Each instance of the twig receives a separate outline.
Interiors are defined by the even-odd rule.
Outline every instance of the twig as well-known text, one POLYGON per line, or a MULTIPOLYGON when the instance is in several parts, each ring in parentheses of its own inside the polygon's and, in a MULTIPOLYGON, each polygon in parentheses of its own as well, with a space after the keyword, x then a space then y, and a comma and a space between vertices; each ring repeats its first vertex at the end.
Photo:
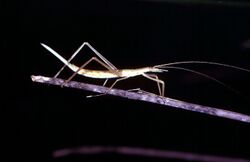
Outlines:
POLYGON ((189 161, 211 162, 250 162, 250 160, 238 158, 224 157, 209 155, 202 154, 198 154, 187 152, 174 151, 144 148, 137 148, 122 146, 118 146, 114 147, 110 146, 81 146, 83 147, 59 149, 53 152, 53 157, 58 158, 73 155, 77 155, 81 154, 88 155, 93 155, 107 153, 114 153, 123 155, 138 156, 157 158, 171 159, 175 159, 189 161))
MULTIPOLYGON (((119 89, 112 88, 109 92, 108 90, 109 88, 101 86, 73 81, 71 81, 64 85, 66 87, 80 89, 94 92, 99 93, 106 93, 107 91, 107 94, 126 98, 136 100, 144 101, 167 106, 193 111, 208 114, 214 116, 222 117, 239 121, 244 122, 250 123, 250 116, 248 115, 243 114, 231 111, 205 106, 200 105, 186 102, 166 97, 164 97, 148 93, 137 93, 119 89)), ((36 76, 32 75, 31 77, 33 82, 45 83, 60 86, 64 83, 64 79, 46 77, 42 76, 36 76)))

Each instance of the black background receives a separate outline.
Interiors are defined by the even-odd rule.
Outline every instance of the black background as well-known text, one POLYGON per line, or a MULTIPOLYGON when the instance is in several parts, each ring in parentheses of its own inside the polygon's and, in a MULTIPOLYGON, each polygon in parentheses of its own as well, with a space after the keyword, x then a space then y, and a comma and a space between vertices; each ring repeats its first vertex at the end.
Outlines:
MULTIPOLYGON (((39 160, 48 161, 56 161, 51 156, 52 151, 62 148, 89 145, 144 147, 208 154, 233 157, 250 158, 249 149, 249 124, 182 110, 110 96, 105 96, 88 99, 84 97, 92 93, 36 83, 31 82, 30 75, 38 75, 53 76, 62 65, 59 61, 41 46, 40 42, 45 43, 60 53, 63 57, 68 58, 84 41, 88 41, 93 46, 118 68, 132 68, 186 60, 195 60, 212 61, 230 64, 250 69, 249 63, 250 59, 249 46, 246 42, 250 37, 250 7, 218 4, 179 3, 140 1, 51 1, 26 1, 3 3, 5 13, 4 32, 4 56, 8 56, 3 61, 3 75, 10 86, 3 86, 7 95, 6 114, 4 120, 6 139, 7 161, 39 160)), ((166 82, 166 96, 173 98, 204 105, 222 108, 250 115, 249 73, 210 65, 187 65, 182 67, 190 68, 213 76, 238 90, 241 94, 237 94, 214 82, 191 73, 174 70, 158 76, 166 82)), ((156 84, 141 77, 136 77, 118 84, 117 87, 127 89, 140 87, 145 90, 157 93, 156 84)), ((116 160, 128 161, 141 159, 155 161, 160 159, 118 156, 110 154, 106 156, 79 156, 73 160, 97 161, 116 160)), ((78 65, 93 55, 86 47, 74 61, 78 65)), ((76 76, 76 80, 98 84, 103 82, 76 76)), ((60 77, 67 78, 70 74, 68 68, 60 77)))

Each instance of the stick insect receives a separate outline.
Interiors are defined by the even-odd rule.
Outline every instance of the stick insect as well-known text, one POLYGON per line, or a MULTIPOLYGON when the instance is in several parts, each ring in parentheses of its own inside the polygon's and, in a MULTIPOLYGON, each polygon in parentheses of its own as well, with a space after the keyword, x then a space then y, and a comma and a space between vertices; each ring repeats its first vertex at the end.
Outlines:
POLYGON ((185 61, 169 63, 133 69, 118 69, 102 55, 91 45, 87 42, 84 42, 73 54, 68 60, 64 59, 61 55, 45 44, 41 43, 42 46, 49 51, 61 61, 64 65, 56 74, 54 77, 56 78, 62 71, 66 66, 74 72, 65 82, 62 86, 63 86, 71 80, 78 74, 86 77, 98 79, 105 79, 103 86, 105 86, 108 80, 112 78, 116 78, 115 82, 110 86, 107 92, 113 88, 118 82, 124 80, 137 76, 142 76, 157 83, 158 90, 160 96, 164 97, 165 86, 165 82, 159 79, 156 73, 168 72, 168 69, 175 69, 188 71, 203 76, 216 82, 234 91, 233 89, 222 82, 208 75, 186 68, 174 66, 172 65, 187 64, 209 64, 222 66, 236 69, 248 72, 250 72, 250 70, 243 68, 231 65, 214 62, 200 61, 185 61), (84 46, 89 47, 94 53, 98 57, 93 57, 91 58, 79 67, 75 65, 70 63, 72 60, 80 51, 84 46), (95 61, 108 70, 96 70, 86 69, 85 67, 93 61, 95 61))

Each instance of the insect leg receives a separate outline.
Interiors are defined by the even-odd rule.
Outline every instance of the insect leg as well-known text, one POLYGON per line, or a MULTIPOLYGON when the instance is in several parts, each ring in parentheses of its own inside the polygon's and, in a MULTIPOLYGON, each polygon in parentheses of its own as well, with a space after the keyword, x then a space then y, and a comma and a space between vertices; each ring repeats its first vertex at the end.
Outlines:
MULTIPOLYGON (((71 62, 69 61, 73 61, 72 60, 79 52, 86 44, 86 42, 84 42, 73 54, 67 61, 69 63, 71 62)), ((58 76, 67 65, 65 63, 59 71, 58 71, 54 77, 54 78, 58 77, 58 76)))
POLYGON ((124 80, 129 78, 131 77, 122 77, 124 78, 120 78, 115 81, 109 88, 106 92, 106 93, 112 89, 115 85, 116 83, 122 80, 124 80))
POLYGON ((105 86, 109 79, 106 79, 104 83, 103 82, 103 86, 105 86))
POLYGON ((96 97, 105 95, 114 87, 116 83, 122 80, 128 79, 130 77, 122 77, 124 78, 120 78, 115 81, 109 88, 106 92, 102 94, 92 95, 87 96, 87 98, 96 97))
MULTIPOLYGON (((71 60, 72 62, 72 60, 80 51, 85 45, 89 47, 102 61, 110 67, 110 69, 115 70, 117 70, 117 68, 103 56, 92 46, 87 42, 84 42, 73 54, 67 61, 69 64, 71 60)), ((65 64, 56 74, 54 77, 55 79, 67 65, 65 64)))
MULTIPOLYGON (((162 90, 159 82, 157 82, 157 86, 159 91, 159 94, 162 94, 162 90)), ((156 79, 159 80, 158 76, 155 74, 147 74, 147 75, 156 79)))
POLYGON ((162 90, 158 92, 161 94, 159 95, 164 96, 164 93, 165 85, 164 81, 161 80, 157 78, 154 78, 150 76, 147 74, 144 73, 141 75, 149 79, 161 84, 162 85, 161 89, 162 90))
POLYGON ((102 55, 92 46, 87 42, 85 42, 86 44, 98 57, 112 69, 115 70, 117 70, 117 68, 109 61, 102 55))
MULTIPOLYGON (((132 89, 129 89, 126 91, 131 92, 143 93, 146 94, 155 95, 155 94, 145 91, 140 88, 136 88, 132 89)), ((85 96, 88 98, 97 97, 106 95, 108 94, 102 93, 104 94, 91 95, 85 96)))

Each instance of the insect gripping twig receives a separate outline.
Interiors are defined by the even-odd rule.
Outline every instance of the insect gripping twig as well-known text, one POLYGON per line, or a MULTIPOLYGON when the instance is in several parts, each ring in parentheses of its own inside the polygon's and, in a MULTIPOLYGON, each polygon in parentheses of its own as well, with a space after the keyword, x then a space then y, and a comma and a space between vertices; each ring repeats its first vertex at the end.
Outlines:
MULTIPOLYGON (((102 86, 95 85, 91 84, 82 83, 74 81, 70 81, 64 85, 66 87, 78 89, 90 91, 98 93, 106 93, 107 91, 107 94, 126 98, 135 100, 144 101, 152 103, 157 104, 168 106, 176 108, 183 109, 191 111, 198 112, 214 116, 221 117, 234 120, 250 123, 250 117, 249 115, 241 114, 236 112, 205 106, 200 105, 186 102, 166 97, 164 97, 156 95, 150 93, 146 93, 132 92, 124 90, 118 89, 114 89, 114 88, 108 91, 109 88, 102 86)), ((43 76, 31 76, 32 80, 32 81, 42 83, 55 85, 60 86, 65 82, 65 80, 57 78, 51 78, 43 76)))
POLYGON ((186 61, 170 63, 146 67, 139 68, 135 69, 118 69, 95 49, 87 42, 84 42, 75 52, 68 60, 65 59, 50 47, 42 43, 41 45, 59 59, 64 65, 57 73, 53 78, 44 77, 40 76, 32 76, 32 80, 37 82, 46 83, 63 86, 74 88, 82 89, 91 91, 101 93, 101 95, 109 94, 127 98, 137 100, 145 101, 154 103, 198 112, 207 114, 241 121, 250 123, 250 117, 247 115, 241 114, 234 112, 219 109, 185 102, 165 97, 164 96, 165 84, 163 80, 160 80, 156 74, 169 71, 166 69, 174 69, 183 70, 197 74, 212 80, 230 89, 227 85, 216 79, 205 74, 186 68, 173 66, 173 65, 186 64, 209 64, 216 65, 233 68, 239 70, 250 72, 250 70, 230 65, 219 63, 214 62, 196 61, 186 61), (158 87, 159 95, 153 94, 148 92, 144 93, 140 89, 136 94, 135 92, 113 89, 113 88, 117 82, 136 76, 142 76, 148 79, 156 82, 158 87), (89 47, 94 53, 98 57, 93 57, 80 66, 79 67, 70 63, 73 59, 79 52, 84 46, 89 47), (76 74, 87 77, 97 79, 105 79, 103 86, 99 86, 71 81, 76 74), (73 71, 73 74, 66 80, 59 79, 58 76, 65 67, 67 67, 73 71), (95 61, 108 70, 93 70, 84 68, 93 61, 95 61), (110 78, 116 78, 115 82, 108 88, 104 86, 110 78))
MULTIPOLYGON (((62 62, 64 63, 64 65, 55 76, 56 78, 62 70, 67 66, 69 68, 74 72, 62 85, 66 84, 68 82, 73 79, 74 76, 78 74, 86 77, 98 79, 106 79, 106 80, 103 85, 105 85, 108 79, 112 78, 116 78, 116 81, 109 87, 108 91, 112 89, 115 85, 117 83, 120 81, 133 77, 138 76, 142 76, 148 79, 156 82, 158 87, 159 93, 162 97, 164 94, 165 85, 164 81, 160 80, 156 74, 147 74, 150 73, 158 73, 162 72, 167 71, 166 69, 162 69, 155 66, 156 67, 146 67, 134 69, 118 69, 103 56, 87 42, 84 42, 78 49, 70 58, 69 60, 64 59, 61 55, 48 46, 42 43, 41 44, 43 47, 49 51, 55 56, 62 62), (93 57, 87 61, 79 67, 75 65, 70 63, 70 62, 79 52, 85 45, 89 47, 94 53, 97 57, 93 57), (87 69, 85 68, 90 62, 95 61, 107 69, 108 70, 93 70, 87 69)), ((107 93, 106 91, 105 94, 107 93)))
POLYGON ((49 51, 61 61, 64 65, 57 73, 54 78, 56 78, 66 66, 71 69, 74 73, 62 84, 62 86, 71 80, 72 80, 75 75, 80 75, 91 78, 98 79, 106 79, 103 85, 105 85, 110 78, 116 78, 115 82, 109 87, 108 91, 112 89, 119 81, 125 80, 132 77, 138 76, 142 76, 157 83, 158 88, 160 96, 164 96, 165 86, 165 82, 159 79, 156 73, 167 72, 167 69, 176 69, 194 73, 212 80, 216 82, 237 93, 237 91, 218 80, 205 74, 186 68, 173 66, 173 65, 188 64, 210 64, 220 66, 228 67, 239 70, 249 72, 250 74, 250 70, 235 66, 219 63, 214 62, 198 61, 186 61, 170 63, 158 65, 139 68, 133 69, 118 69, 87 42, 84 42, 76 51, 70 58, 69 60, 64 59, 61 55, 45 44, 41 43, 42 46, 49 51), (89 47, 94 53, 98 57, 93 57, 87 61, 79 67, 75 65, 70 63, 72 60, 80 51, 84 46, 89 47), (85 68, 89 63, 93 62, 95 61, 108 70, 91 70, 85 68))

